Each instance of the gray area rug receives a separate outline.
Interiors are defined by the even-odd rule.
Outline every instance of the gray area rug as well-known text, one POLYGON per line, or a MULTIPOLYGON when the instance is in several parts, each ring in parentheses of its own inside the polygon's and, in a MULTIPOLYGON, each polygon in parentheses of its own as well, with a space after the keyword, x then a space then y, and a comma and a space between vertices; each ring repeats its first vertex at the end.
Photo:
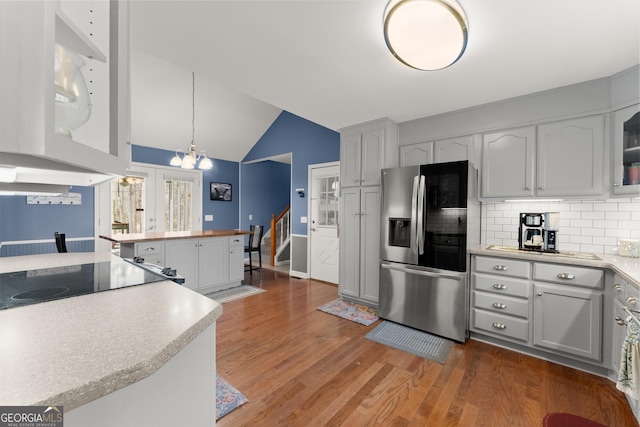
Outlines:
POLYGON ((221 304, 253 295, 264 292, 266 290, 249 285, 241 285, 232 288, 208 294, 206 296, 216 301, 221 304))
POLYGON ((444 364, 455 342, 431 334, 388 321, 384 321, 364 337, 369 339, 391 347, 411 353, 418 356, 444 364))

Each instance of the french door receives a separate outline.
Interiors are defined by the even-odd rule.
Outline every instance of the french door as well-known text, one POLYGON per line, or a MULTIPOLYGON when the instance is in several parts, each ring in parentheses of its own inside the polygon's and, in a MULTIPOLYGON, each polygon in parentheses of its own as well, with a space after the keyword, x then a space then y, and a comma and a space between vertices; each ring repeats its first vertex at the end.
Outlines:
MULTIPOLYGON (((174 231, 200 231, 202 227, 201 215, 202 209, 202 171, 187 171, 173 168, 132 163, 127 176, 96 187, 96 235, 107 235, 119 233, 144 233, 174 231)), ((96 245, 96 251, 109 250, 109 246, 98 239, 96 245)))

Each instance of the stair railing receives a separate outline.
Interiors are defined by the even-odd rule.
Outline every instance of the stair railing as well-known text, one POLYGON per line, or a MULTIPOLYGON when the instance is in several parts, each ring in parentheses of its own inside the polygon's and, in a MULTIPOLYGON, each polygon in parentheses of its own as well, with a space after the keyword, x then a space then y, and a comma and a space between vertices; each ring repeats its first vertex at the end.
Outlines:
POLYGON ((290 205, 289 205, 277 216, 272 213, 271 226, 271 265, 274 266, 277 249, 281 247, 288 239, 290 234, 290 205))

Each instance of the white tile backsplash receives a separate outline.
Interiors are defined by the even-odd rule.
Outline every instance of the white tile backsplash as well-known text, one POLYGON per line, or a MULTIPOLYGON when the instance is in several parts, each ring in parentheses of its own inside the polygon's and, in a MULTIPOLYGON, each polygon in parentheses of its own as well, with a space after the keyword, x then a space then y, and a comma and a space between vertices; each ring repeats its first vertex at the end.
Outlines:
POLYGON ((517 246, 519 212, 560 212, 559 250, 598 253, 616 253, 619 238, 640 238, 640 200, 629 198, 621 198, 602 201, 575 201, 544 203, 527 202, 483 203, 482 208, 482 231, 481 242, 487 244, 517 246))

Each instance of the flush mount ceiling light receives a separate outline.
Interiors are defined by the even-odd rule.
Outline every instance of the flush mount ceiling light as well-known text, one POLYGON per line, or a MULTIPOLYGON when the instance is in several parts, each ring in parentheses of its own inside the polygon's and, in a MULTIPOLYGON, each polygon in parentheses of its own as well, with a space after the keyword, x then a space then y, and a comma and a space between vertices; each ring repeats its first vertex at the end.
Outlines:
POLYGON ((390 0, 386 7, 384 15, 384 35, 387 46, 391 52, 399 61, 408 66, 420 70, 437 70, 445 68, 456 62, 462 55, 466 48, 468 37, 468 23, 464 12, 458 3, 453 0, 390 0))
POLYGON ((172 166, 179 166, 185 169, 193 169, 197 163, 199 169, 212 169, 212 163, 204 149, 199 154, 197 152, 194 140, 195 130, 195 73, 192 72, 192 140, 189 147, 186 152, 181 149, 178 149, 175 156, 171 159, 170 164, 172 166), (179 157, 181 153, 183 157, 179 157))

